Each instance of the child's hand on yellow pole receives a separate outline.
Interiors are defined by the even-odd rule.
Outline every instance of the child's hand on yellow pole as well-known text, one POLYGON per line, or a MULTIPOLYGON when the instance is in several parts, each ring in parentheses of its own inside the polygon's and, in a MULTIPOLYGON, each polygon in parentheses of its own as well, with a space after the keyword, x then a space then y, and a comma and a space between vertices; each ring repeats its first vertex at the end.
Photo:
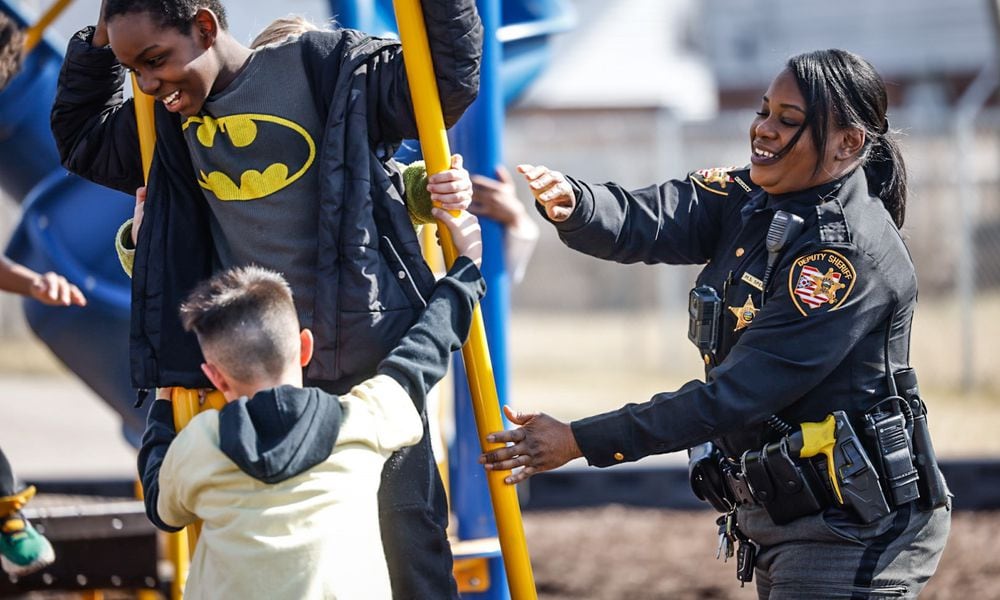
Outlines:
POLYGON ((477 217, 469 212, 460 212, 454 215, 440 208, 433 208, 432 213, 435 218, 446 227, 451 236, 451 241, 459 255, 467 257, 475 263, 477 267, 481 267, 483 250, 481 228, 477 217))

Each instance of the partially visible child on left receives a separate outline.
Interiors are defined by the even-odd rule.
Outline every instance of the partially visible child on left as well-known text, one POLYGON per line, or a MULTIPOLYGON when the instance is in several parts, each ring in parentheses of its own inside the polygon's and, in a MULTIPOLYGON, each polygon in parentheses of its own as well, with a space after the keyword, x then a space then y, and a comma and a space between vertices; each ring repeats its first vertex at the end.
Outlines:
MULTIPOLYGON (((5 571, 13 575, 25 575, 51 564, 54 559, 54 551, 48 540, 42 535, 24 518, 21 509, 35 495, 35 487, 19 485, 7 458, 0 449, 0 563, 5 571)), ((39 274, 0 255, 0 290, 16 293, 53 306, 86 305, 86 299, 79 289, 60 275, 53 272, 39 274)), ((23 32, 4 13, 0 13, 0 92, 20 69, 24 44, 23 32)))

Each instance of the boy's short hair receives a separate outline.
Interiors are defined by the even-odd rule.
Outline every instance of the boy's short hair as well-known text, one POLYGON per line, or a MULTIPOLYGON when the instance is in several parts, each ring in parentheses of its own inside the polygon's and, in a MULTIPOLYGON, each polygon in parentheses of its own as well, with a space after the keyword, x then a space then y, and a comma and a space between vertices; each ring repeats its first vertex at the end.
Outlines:
POLYGON ((199 284, 189 295, 180 308, 181 321, 186 331, 192 331, 196 334, 206 359, 218 365, 231 377, 241 382, 253 382, 281 376, 291 361, 298 359, 301 346, 299 342, 299 325, 290 287, 280 274, 257 266, 248 266, 228 269, 199 284))
POLYGON ((19 71, 22 63, 24 46, 24 34, 15 22, 0 11, 0 90, 3 90, 19 71))
POLYGON ((205 8, 214 12, 218 18, 220 26, 224 29, 228 29, 226 12, 220 0, 107 0, 104 13, 105 21, 110 21, 112 17, 134 13, 147 13, 162 26, 171 26, 186 35, 190 33, 195 15, 199 9, 205 8))

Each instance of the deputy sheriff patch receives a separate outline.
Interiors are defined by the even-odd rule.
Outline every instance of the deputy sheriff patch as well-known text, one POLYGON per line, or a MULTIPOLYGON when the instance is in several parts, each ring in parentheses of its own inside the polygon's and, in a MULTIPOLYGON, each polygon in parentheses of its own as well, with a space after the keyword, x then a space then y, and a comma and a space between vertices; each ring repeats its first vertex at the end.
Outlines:
POLYGON ((805 316, 836 310, 849 296, 856 281, 856 270, 848 259, 838 252, 831 250, 824 250, 799 256, 793 263, 789 276, 789 292, 792 300, 798 310, 805 316))
POLYGON ((734 178, 730 175, 730 171, 737 169, 737 167, 717 167, 719 168, 701 169, 691 174, 691 180, 700 187, 711 192, 721 195, 728 195, 728 185, 734 182, 734 178))

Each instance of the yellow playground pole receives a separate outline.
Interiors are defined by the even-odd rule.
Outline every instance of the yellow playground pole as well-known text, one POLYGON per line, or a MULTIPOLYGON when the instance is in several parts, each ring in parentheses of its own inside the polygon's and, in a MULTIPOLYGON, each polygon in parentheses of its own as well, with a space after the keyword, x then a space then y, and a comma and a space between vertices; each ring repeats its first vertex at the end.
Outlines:
POLYGON ((24 53, 26 55, 32 51, 41 40, 45 30, 63 11, 68 5, 72 3, 72 0, 57 0, 42 16, 39 20, 26 31, 24 53))
MULTIPOLYGON (((443 119, 420 0, 394 0, 394 6, 424 159, 429 175, 448 169, 450 165, 450 151, 443 119)), ((512 600, 535 600, 537 596, 515 487, 503 482, 509 471, 487 471, 487 477, 498 533, 512 600)), ((500 448, 504 444, 486 442, 486 434, 504 429, 481 311, 478 304, 474 312, 468 341, 462 349, 481 445, 484 451, 500 448)), ((440 225, 439 230, 446 263, 449 268, 458 256, 447 227, 440 225)))

